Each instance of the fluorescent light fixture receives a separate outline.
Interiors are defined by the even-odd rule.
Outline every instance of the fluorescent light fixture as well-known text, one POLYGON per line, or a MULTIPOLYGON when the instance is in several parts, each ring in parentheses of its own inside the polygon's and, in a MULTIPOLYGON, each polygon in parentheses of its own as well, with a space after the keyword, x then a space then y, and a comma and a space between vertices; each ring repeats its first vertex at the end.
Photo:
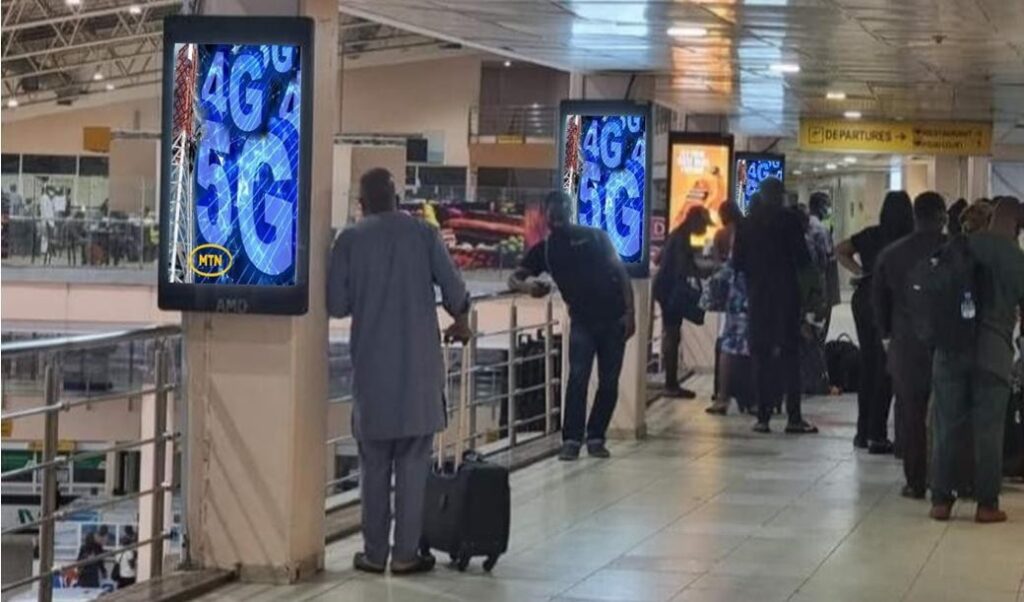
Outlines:
POLYGON ((798 169, 794 169, 792 172, 793 175, 798 176, 802 175, 803 173, 803 171, 798 169))
POLYGON ((96 71, 93 75, 93 80, 96 81, 102 81, 104 78, 104 74, 100 71, 96 71))
POLYGON ((774 63, 769 66, 769 70, 774 73, 783 74, 789 74, 798 73, 800 70, 800 65, 793 63, 774 63))
POLYGON ((142 12, 142 7, 137 4, 133 4, 128 7, 128 12, 133 15, 140 15, 142 12))
POLYGON ((16 98, 12 98, 7 101, 7 102, 6 106, 10 109, 17 108, 19 104, 18 100, 16 98))
POLYGON ((677 26, 671 27, 666 31, 668 36, 680 38, 693 38, 706 36, 708 32, 706 28, 697 26, 677 26))
POLYGON ((812 172, 817 173, 821 170, 817 167, 813 167, 812 170, 812 172))
POLYGON ((112 91, 116 88, 115 84, 109 82, 105 85, 105 89, 108 91, 112 91))
POLYGON ((862 114, 860 111, 856 111, 850 110, 852 111, 847 111, 843 113, 844 118, 854 120, 862 118, 862 114))
POLYGON ((81 0, 65 0, 66 5, 70 7, 77 7, 81 5, 81 0))
POLYGON ((512 66, 512 62, 509 60, 505 60, 503 64, 503 66, 507 68, 512 66))
POLYGON ((857 163, 858 159, 854 156, 847 156, 843 158, 843 162, 848 164, 852 164, 857 163))
POLYGON ((842 91, 828 91, 826 94, 826 99, 834 101, 841 101, 846 99, 847 97, 846 93, 842 91))
POLYGON ((828 163, 824 166, 826 170, 836 170, 838 167, 838 165, 834 163, 828 163))

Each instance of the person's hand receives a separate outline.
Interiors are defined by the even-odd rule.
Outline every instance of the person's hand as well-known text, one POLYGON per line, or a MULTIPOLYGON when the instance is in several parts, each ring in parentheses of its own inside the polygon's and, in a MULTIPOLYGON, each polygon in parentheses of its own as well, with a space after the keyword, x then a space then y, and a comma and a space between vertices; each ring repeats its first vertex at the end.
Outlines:
POLYGON ((632 338, 636 331, 636 327, 635 316, 633 312, 629 312, 621 319, 623 327, 625 338, 627 341, 632 338))
POLYGON ((454 323, 449 326, 444 332, 445 341, 450 342, 459 342, 465 344, 471 340, 474 334, 465 318, 456 319, 454 323))
POLYGON ((542 298, 549 294, 551 290, 550 284, 539 280, 533 280, 530 284, 529 293, 532 298, 542 298))
POLYGON ((883 348, 886 353, 888 353, 891 341, 891 339, 889 338, 884 338, 881 340, 883 348))

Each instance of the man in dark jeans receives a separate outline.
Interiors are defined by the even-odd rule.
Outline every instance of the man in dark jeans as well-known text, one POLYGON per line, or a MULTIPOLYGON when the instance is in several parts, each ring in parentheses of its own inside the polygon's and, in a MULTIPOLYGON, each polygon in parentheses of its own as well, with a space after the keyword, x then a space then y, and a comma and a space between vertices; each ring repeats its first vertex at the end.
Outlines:
POLYGON ((927 413, 931 390, 932 349, 916 335, 907 296, 910 272, 920 262, 933 255, 945 241, 943 231, 946 221, 945 200, 936 192, 924 192, 914 200, 915 232, 889 245, 877 258, 872 281, 874 313, 882 341, 887 344, 887 367, 893 383, 897 404, 899 432, 897 436, 903 450, 903 464, 906 482, 901 495, 914 499, 924 499, 927 487, 927 413))
POLYGON ((550 233, 546 240, 531 248, 509 280, 510 288, 539 298, 549 293, 551 287, 535 278, 546 271, 552 276, 568 308, 571 320, 569 357, 570 369, 566 391, 562 449, 559 458, 567 461, 577 459, 584 440, 589 456, 603 458, 610 456, 605 444, 605 435, 617 402, 618 383, 626 342, 635 333, 635 320, 630 279, 608 236, 601 230, 570 224, 571 199, 563 192, 555 191, 546 196, 545 207, 550 233), (598 363, 598 388, 590 417, 586 421, 586 409, 588 386, 595 355, 598 363))

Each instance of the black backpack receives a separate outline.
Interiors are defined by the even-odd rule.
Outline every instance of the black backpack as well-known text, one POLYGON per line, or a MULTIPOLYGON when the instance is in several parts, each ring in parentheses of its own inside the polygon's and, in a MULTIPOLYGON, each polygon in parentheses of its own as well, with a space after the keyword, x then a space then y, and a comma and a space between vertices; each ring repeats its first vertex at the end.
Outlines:
POLYGON ((857 345, 853 343, 849 335, 843 333, 836 339, 825 343, 825 357, 830 384, 843 393, 850 393, 859 391, 859 386, 861 365, 860 350, 857 345))
POLYGON ((974 344, 980 305, 978 281, 978 265, 971 252, 966 235, 953 238, 933 255, 921 261, 913 267, 909 275, 906 293, 914 332, 921 341, 935 348, 950 351, 963 351, 971 348, 974 344))

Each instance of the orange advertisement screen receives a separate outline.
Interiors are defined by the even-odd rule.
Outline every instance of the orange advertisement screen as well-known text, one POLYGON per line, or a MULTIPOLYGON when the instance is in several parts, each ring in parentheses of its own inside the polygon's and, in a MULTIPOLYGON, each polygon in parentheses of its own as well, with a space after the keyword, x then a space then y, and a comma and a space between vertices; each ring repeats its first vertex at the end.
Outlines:
POLYGON ((690 242, 695 246, 702 246, 713 237, 715 232, 721 226, 718 212, 719 208, 728 198, 731 190, 732 148, 732 137, 703 136, 691 141, 688 134, 674 134, 670 146, 669 181, 669 232, 673 231, 682 223, 690 209, 696 206, 703 206, 709 211, 713 225, 703 237, 693 237, 690 242))

